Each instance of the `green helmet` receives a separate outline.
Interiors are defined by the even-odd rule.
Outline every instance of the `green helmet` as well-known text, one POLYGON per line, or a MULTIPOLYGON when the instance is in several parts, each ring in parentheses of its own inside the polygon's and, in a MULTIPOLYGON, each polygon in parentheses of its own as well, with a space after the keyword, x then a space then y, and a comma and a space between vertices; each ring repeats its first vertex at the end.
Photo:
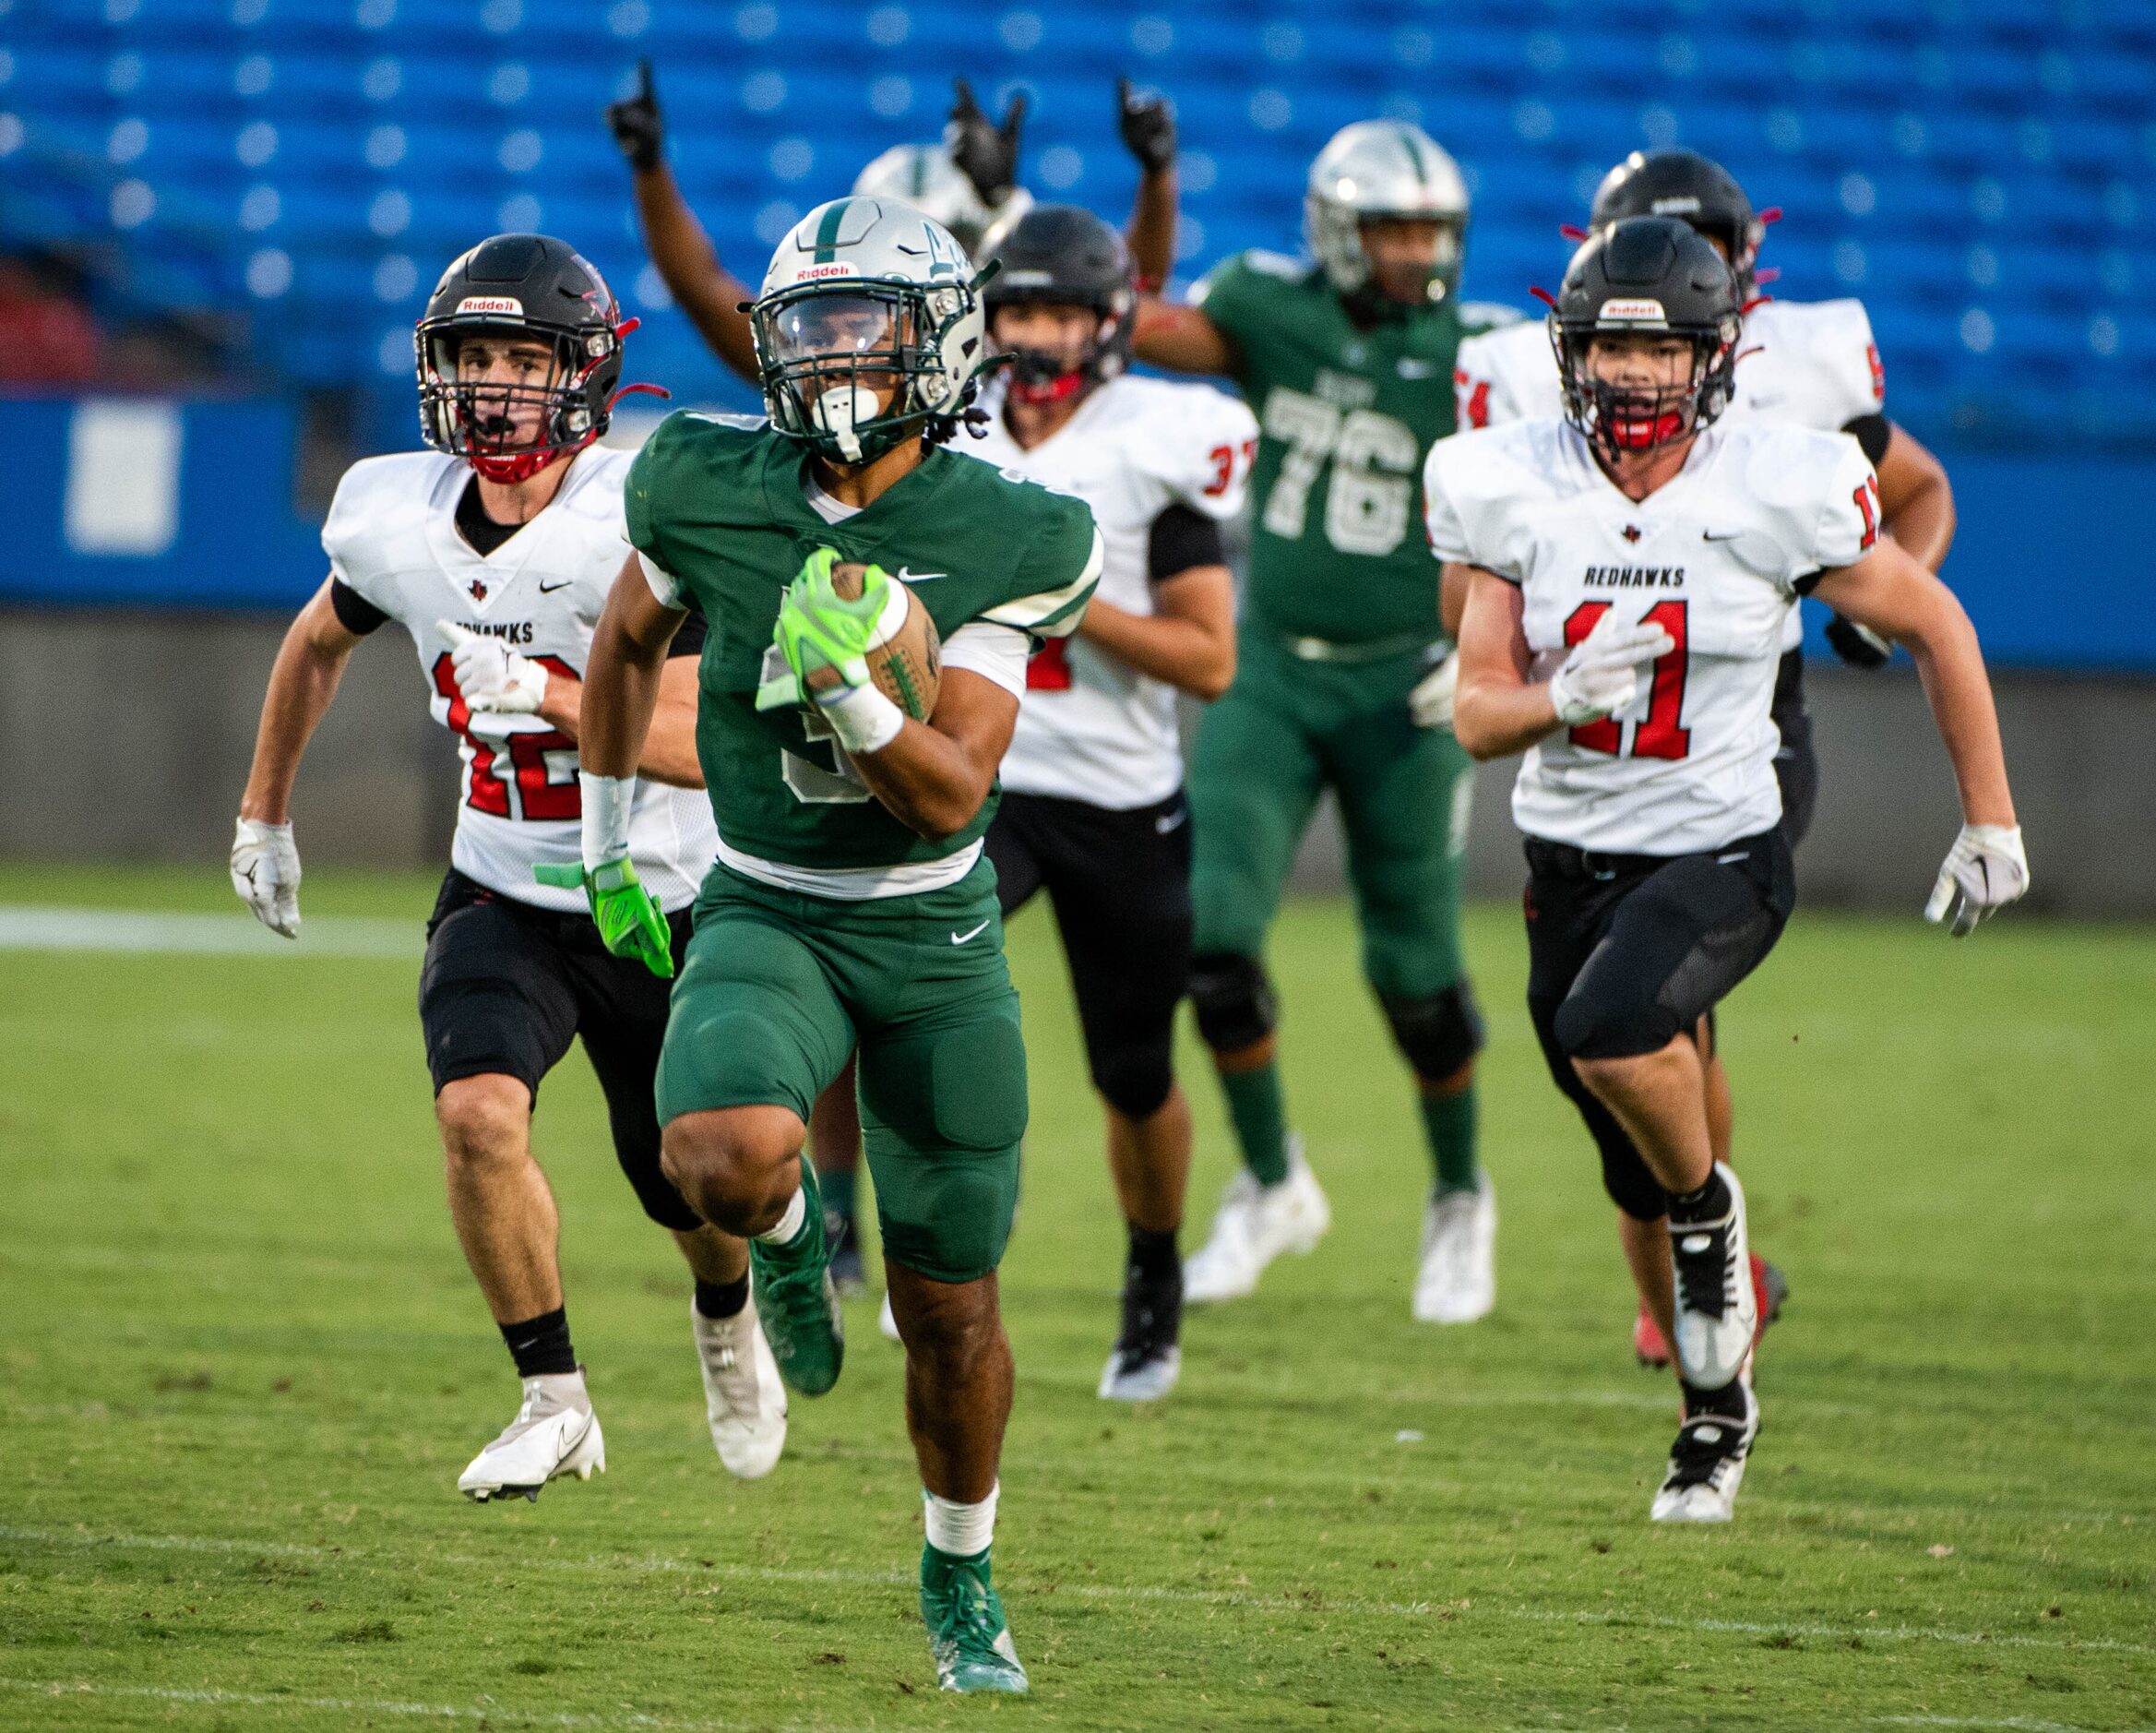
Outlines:
POLYGON ((985 350, 981 277, 950 232, 911 207, 891 199, 854 196, 830 201, 809 212, 778 246, 750 312, 766 404, 773 427, 838 463, 864 463, 913 436, 945 435, 970 404, 985 350))

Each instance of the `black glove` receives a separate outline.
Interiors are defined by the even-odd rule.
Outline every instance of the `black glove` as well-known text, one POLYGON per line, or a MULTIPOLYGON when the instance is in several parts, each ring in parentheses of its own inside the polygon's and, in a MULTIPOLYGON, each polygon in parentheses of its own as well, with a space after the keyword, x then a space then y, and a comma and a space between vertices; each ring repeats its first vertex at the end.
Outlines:
POLYGON ((956 100, 949 117, 951 125, 949 148, 955 165, 965 174, 983 201, 992 207, 999 205, 1016 185, 1020 131, 1028 102, 1022 91, 1014 95, 999 125, 992 122, 979 105, 966 79, 955 79, 956 100))
POLYGON ((1824 629, 1827 640, 1839 658, 1852 667, 1868 670, 1885 667, 1892 659, 1894 646, 1877 633, 1839 614, 1834 614, 1824 629))
POLYGON ((650 61, 647 58, 637 62, 637 90, 634 96, 609 105, 604 116, 623 154, 637 171, 649 171, 659 164, 664 140, 664 125, 653 85, 650 61))
POLYGON ((1165 97, 1158 93, 1137 95, 1127 77, 1118 78, 1118 125, 1122 140, 1147 173, 1159 173, 1173 168, 1178 149, 1174 111, 1165 97))

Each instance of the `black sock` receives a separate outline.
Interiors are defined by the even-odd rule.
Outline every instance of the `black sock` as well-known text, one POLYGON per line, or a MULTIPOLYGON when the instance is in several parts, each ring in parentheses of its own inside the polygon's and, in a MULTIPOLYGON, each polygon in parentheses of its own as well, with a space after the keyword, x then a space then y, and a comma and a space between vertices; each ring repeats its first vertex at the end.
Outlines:
POLYGON ((1687 1382, 1682 1384, 1686 1418, 1697 1418, 1709 1414, 1742 1421, 1746 1416, 1747 1404, 1741 1379, 1715 1391, 1705 1391, 1687 1382))
POLYGON ((1180 1268, 1176 1230, 1154 1231, 1129 1225, 1127 1265, 1130 1272, 1144 1280, 1162 1280, 1176 1274, 1180 1268))
POLYGON ((1730 1213, 1733 1200, 1719 1165, 1711 1167, 1706 1183, 1693 1192, 1668 1192, 1668 1213, 1672 1223, 1712 1222, 1720 1220, 1730 1213))
POLYGON ((578 1368, 564 1307, 523 1321, 498 1326, 521 1378, 575 1372, 578 1368))
POLYGON ((694 1305, 697 1313, 707 1319, 717 1321, 736 1317, 745 1306, 749 1293, 749 1276, 745 1273, 731 1283, 712 1284, 697 1279, 695 1285, 694 1305))

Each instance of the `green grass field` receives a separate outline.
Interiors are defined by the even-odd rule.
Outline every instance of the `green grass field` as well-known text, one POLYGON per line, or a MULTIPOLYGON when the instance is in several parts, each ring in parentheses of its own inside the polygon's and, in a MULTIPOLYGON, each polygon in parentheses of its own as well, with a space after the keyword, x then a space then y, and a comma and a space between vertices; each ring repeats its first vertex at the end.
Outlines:
MULTIPOLYGON (((1189 1321, 1183 1391, 1151 1412, 1110 1408, 1091 1393, 1113 1327, 1119 1239, 1052 928, 1040 913, 1013 926, 1035 1079, 1025 1203, 1004 1276, 1020 1384, 1005 1464, 998 1570, 1034 1694, 1000 1703, 940 1697, 914 1608, 918 1487, 899 1419, 899 1363, 861 1302, 841 1386, 795 1411, 788 1460, 763 1484, 731 1482, 704 1434, 682 1269, 617 1176, 581 1057, 547 1085, 536 1138, 562 1203, 570 1314, 609 1437, 611 1473, 505 1507, 464 1504, 454 1476, 515 1406, 516 1383, 447 1224, 413 1001, 417 959, 0 952, 0 1726, 42 1728, 542 1727, 1242 1727, 2114 1729, 2156 1726, 2156 931, 2003 921, 1959 947, 1917 922, 1803 917, 1724 1014, 1756 1240, 1790 1272, 1796 1297, 1760 1357, 1766 1428, 1730 1529, 1659 1533, 1645 1512, 1674 1422, 1674 1387, 1630 1363, 1628 1294, 1589 1144, 1542 1073, 1519 1002, 1524 947, 1510 910, 1476 910, 1470 942, 1492 1028, 1484 1124, 1503 1213, 1499 1312, 1483 1326, 1438 1332, 1407 1319, 1424 1166, 1404 1080, 1358 980, 1346 911, 1303 904, 1278 932, 1292 1101, 1339 1220, 1316 1255, 1279 1265, 1256 1300, 1189 1321)), ((0 899, 228 911, 222 875, 6 870, 0 899)), ((427 882, 309 877, 308 914, 422 917, 427 882)), ((1190 1243, 1229 1168, 1216 1102, 1195 1046, 1184 1057, 1202 1129, 1190 1243)))

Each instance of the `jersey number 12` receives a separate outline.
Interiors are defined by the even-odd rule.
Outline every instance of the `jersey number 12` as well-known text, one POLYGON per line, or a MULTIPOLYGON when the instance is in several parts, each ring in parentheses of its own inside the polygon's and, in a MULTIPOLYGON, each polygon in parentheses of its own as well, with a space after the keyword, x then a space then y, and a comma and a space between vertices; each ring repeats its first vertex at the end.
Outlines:
MULTIPOLYGON (((553 779, 547 755, 576 754, 577 742, 557 730, 513 732, 502 745, 510 763, 510 778, 502 776, 496 742, 476 736, 470 729, 471 713, 455 678, 452 658, 446 652, 437 658, 432 673, 437 691, 449 701, 447 725, 465 741, 471 750, 466 804, 476 810, 502 818, 535 821, 567 821, 581 818, 580 787, 573 773, 566 782, 553 779)), ((556 656, 543 655, 532 659, 568 678, 578 678, 577 672, 556 656)))
MULTIPOLYGON (((1649 714, 1634 727, 1629 756, 1679 761, 1689 755, 1689 730, 1680 725, 1687 667, 1687 603, 1667 598, 1647 611, 1641 623, 1662 627, 1674 640, 1673 649, 1653 663, 1649 714)), ((1625 755, 1624 725, 1613 716, 1570 728, 1569 740, 1574 747, 1617 756, 1625 755)), ((1604 601, 1582 603, 1565 622, 1565 641, 1568 647, 1583 641, 1613 604, 1604 601)))

